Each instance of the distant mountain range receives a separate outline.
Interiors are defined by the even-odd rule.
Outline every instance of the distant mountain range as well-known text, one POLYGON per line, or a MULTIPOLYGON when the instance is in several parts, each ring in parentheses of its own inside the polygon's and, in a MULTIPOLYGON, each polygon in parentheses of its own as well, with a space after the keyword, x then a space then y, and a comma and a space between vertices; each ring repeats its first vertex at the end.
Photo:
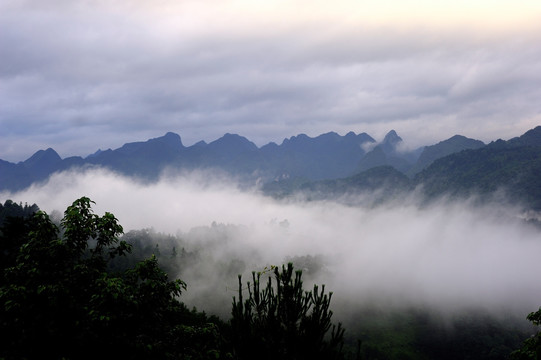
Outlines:
POLYGON ((541 187, 536 187, 541 176, 541 127, 537 127, 521 136, 507 141, 498 140, 487 145, 480 141, 457 135, 433 145, 422 147, 412 151, 402 151, 403 139, 392 129, 379 144, 366 133, 357 134, 350 132, 343 136, 333 132, 323 134, 313 138, 302 134, 285 139, 281 144, 270 143, 259 148, 254 143, 239 135, 229 133, 209 144, 202 141, 187 147, 183 145, 179 135, 170 132, 160 137, 141 142, 128 143, 117 149, 99 150, 85 158, 79 157, 70 157, 63 159, 51 148, 38 151, 25 161, 14 163, 0 160, 0 190, 16 191, 46 179, 55 172, 76 168, 103 167, 128 176, 133 176, 151 181, 158 179, 164 170, 219 169, 247 183, 264 182, 267 193, 284 194, 301 189, 314 191, 345 192, 354 189, 371 189, 386 184, 396 190, 415 187, 422 184, 427 194, 434 195, 447 193, 456 195, 476 192, 487 193, 506 187, 511 189, 510 193, 521 199, 530 197, 530 202, 541 209, 541 200, 532 202, 531 198, 541 198, 541 187))
MULTIPOLYGON (((393 159, 384 166, 375 166, 351 176, 337 179, 313 181, 296 179, 267 183, 262 190, 269 195, 283 197, 296 193, 302 193, 307 199, 324 199, 340 197, 347 197, 352 194, 362 193, 363 197, 350 197, 354 201, 362 200, 371 203, 377 203, 401 196, 406 196, 414 190, 423 195, 425 200, 437 199, 443 196, 453 199, 473 197, 477 201, 495 200, 521 207, 525 210, 541 211, 541 126, 528 131, 524 135, 506 141, 498 140, 485 145, 478 141, 456 136, 432 146, 425 147, 414 165, 405 171, 399 171, 401 164, 393 159), (457 148, 468 148, 457 152, 457 148)), ((541 224, 541 217, 535 214, 535 218, 541 224)), ((367 154, 361 162, 366 162, 367 154)))
POLYGON ((466 141, 456 141, 455 137, 439 144, 409 152, 403 152, 399 150, 402 140, 394 131, 390 131, 379 144, 366 133, 356 134, 351 132, 343 136, 330 132, 313 138, 302 134, 285 139, 282 144, 270 143, 260 148, 244 137, 227 133, 222 137, 208 144, 202 141, 188 147, 184 146, 179 135, 170 132, 161 137, 142 142, 128 143, 117 149, 99 150, 85 158, 79 157, 70 157, 63 159, 51 148, 38 151, 28 159, 16 164, 0 160, 0 190, 20 190, 45 179, 55 172, 77 167, 101 166, 128 176, 135 176, 150 180, 157 179, 163 170, 167 168, 185 170, 200 168, 209 169, 216 168, 246 180, 260 179, 265 182, 284 179, 301 178, 312 180, 318 180, 345 177, 378 166, 389 165, 405 172, 415 167, 420 170, 436 158, 454 152, 485 145, 480 141, 462 138, 466 141), (418 158, 423 160, 419 166, 418 158))

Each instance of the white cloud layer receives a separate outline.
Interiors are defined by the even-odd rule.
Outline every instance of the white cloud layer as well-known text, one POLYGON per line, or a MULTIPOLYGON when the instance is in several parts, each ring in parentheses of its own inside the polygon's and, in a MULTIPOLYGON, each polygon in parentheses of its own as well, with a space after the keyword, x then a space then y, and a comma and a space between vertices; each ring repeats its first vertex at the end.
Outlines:
POLYGON ((488 207, 475 207, 465 202, 435 204, 428 207, 421 207, 412 199, 374 208, 352 207, 332 202, 279 202, 250 191, 241 191, 227 180, 201 173, 167 178, 156 184, 144 185, 104 171, 90 171, 83 173, 66 173, 54 175, 49 182, 15 194, 1 193, 0 199, 36 203, 45 211, 63 210, 77 198, 88 195, 95 202, 94 211, 99 214, 109 211, 116 215, 126 231, 151 227, 160 232, 176 234, 193 247, 203 246, 203 261, 181 275, 190 287, 183 298, 209 311, 227 313, 233 296, 237 281, 235 277, 228 278, 219 270, 235 258, 246 265, 245 280, 251 270, 260 270, 266 265, 283 263, 288 256, 323 256, 327 269, 309 280, 327 284, 327 289, 334 291, 337 314, 345 310, 345 305, 358 306, 375 299, 381 304, 424 306, 453 311, 473 307, 514 311, 522 316, 539 306, 541 264, 538 258, 541 251, 540 230, 521 222, 505 204, 493 204, 488 207), (213 230, 212 223, 231 225, 213 230), (289 226, 279 226, 285 219, 289 226))

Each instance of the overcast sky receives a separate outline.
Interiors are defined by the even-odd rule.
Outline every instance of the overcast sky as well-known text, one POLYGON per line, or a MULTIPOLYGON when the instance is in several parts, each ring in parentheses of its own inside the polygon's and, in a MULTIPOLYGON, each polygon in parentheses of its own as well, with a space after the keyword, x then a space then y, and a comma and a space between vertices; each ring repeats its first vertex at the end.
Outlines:
POLYGON ((213 141, 227 132, 242 134, 260 146, 302 133, 315 136, 328 131, 366 133, 379 140, 392 128, 411 146, 431 144, 460 134, 487 142, 498 138, 509 139, 541 124, 541 1, 462 0, 444 1, 399 0, 313 1, 141 0, 0 0, 0 158, 15 162, 24 160, 37 150, 52 147, 62 156, 87 155, 100 148, 116 148, 127 142, 145 140, 172 131, 178 133, 186 146, 201 140, 213 141))

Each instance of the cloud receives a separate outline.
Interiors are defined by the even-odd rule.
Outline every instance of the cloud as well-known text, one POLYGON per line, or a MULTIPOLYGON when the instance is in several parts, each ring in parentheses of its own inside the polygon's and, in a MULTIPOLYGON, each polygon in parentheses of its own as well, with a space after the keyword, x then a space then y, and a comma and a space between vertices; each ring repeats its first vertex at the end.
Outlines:
POLYGON ((339 314, 341 306, 358 307, 373 301, 391 306, 420 306, 453 312, 476 307, 496 312, 502 310, 515 312, 521 316, 537 307, 541 293, 537 280, 541 269, 538 257, 540 251, 539 230, 522 222, 512 208, 496 203, 482 208, 465 202, 444 202, 422 207, 412 198, 369 208, 345 205, 335 202, 274 201, 253 191, 241 190, 231 181, 211 173, 195 173, 165 177, 158 183, 145 185, 102 170, 90 170, 82 173, 70 172, 54 175, 49 182, 15 194, 1 193, 0 198, 37 204, 46 211, 63 210, 77 197, 88 196, 97 203, 93 209, 99 214, 109 211, 116 215, 125 230, 152 228, 157 232, 176 234, 189 252, 198 249, 201 260, 180 274, 190 287, 182 299, 209 311, 226 314, 236 287, 236 273, 243 272, 246 280, 252 270, 261 270, 266 265, 283 263, 292 257, 313 256, 323 269, 317 273, 308 273, 307 282, 325 283, 335 294, 334 300, 339 314))
MULTIPOLYGON (((538 124, 539 72, 541 47, 536 37, 538 28, 515 26, 498 28, 477 26, 470 22, 439 26, 427 21, 400 21, 395 16, 385 17, 384 7, 365 9, 349 2, 342 2, 331 9, 321 3, 310 11, 300 1, 288 6, 277 1, 257 7, 242 1, 220 2, 162 1, 155 4, 122 1, 102 2, 27 1, 0 5, 0 47, 8 49, 0 65, 0 95, 3 100, 0 123, 3 129, 0 158, 13 161, 23 160, 40 148, 54 147, 62 156, 90 154, 98 148, 119 147, 125 142, 149 139, 171 130, 180 133, 187 145, 201 140, 212 141, 227 132, 239 133, 261 145, 300 133, 314 136, 326 132, 367 132, 376 137, 394 128, 416 146, 435 143, 458 133, 486 141, 517 136, 538 124), (25 141, 26 147, 13 146, 18 141, 25 141)), ((415 6, 433 10, 432 6, 419 1, 415 6)), ((532 16, 523 10, 524 19, 532 16)))

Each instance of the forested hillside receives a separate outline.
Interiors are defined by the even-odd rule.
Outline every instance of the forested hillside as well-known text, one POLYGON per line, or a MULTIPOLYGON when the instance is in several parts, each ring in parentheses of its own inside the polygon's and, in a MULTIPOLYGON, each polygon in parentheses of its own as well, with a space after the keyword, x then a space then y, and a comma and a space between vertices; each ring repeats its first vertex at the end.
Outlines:
POLYGON ((431 197, 444 195, 457 196, 501 197, 514 204, 520 204, 537 211, 541 210, 541 146, 541 126, 529 131, 520 137, 505 141, 499 140, 477 150, 467 150, 438 159, 430 166, 415 177, 415 183, 422 186, 424 193, 431 197))
POLYGON ((411 178, 391 166, 375 167, 352 176, 336 180, 314 181, 307 179, 297 179, 272 182, 265 185, 262 190, 269 195, 279 197, 295 194, 301 194, 308 199, 319 199, 356 194, 370 194, 371 198, 364 200, 379 202, 386 200, 393 200, 406 193, 417 190, 417 194, 424 196, 426 202, 446 197, 457 199, 473 198, 483 202, 495 200, 519 206, 527 210, 541 211, 541 132, 541 127, 537 127, 518 137, 507 141, 499 140, 483 146, 478 142, 457 138, 426 148, 418 160, 425 163, 435 157, 434 153, 444 154, 453 142, 465 142, 476 149, 463 150, 435 159, 424 169, 411 178))
MULTIPOLYGON (((522 349, 512 355, 518 360, 539 350, 540 338, 532 338, 521 348, 522 341, 535 329, 504 317, 496 317, 478 308, 443 319, 431 310, 412 307, 406 310, 396 311, 374 304, 351 312, 343 327, 332 323, 332 299, 340 298, 341 294, 327 293, 325 286, 303 289, 302 272, 292 270, 294 266, 314 275, 325 266, 323 258, 303 257, 289 258, 290 266, 261 268, 251 279, 237 279, 238 289, 232 294, 230 315, 221 319, 185 306, 181 300, 191 285, 173 277, 198 265, 204 256, 205 248, 177 237, 144 230, 122 235, 122 227, 110 212, 100 216, 93 213, 90 199, 81 198, 68 207, 60 224, 55 224, 35 206, 25 207, 7 201, 7 220, 0 229, 0 246, 11 261, 2 263, 0 302, 4 308, 0 330, 4 341, 0 353, 1 358, 93 358, 97 357, 196 359, 307 359, 470 359, 507 359, 514 350, 522 349), (38 211, 32 216, 27 212, 38 211)), ((534 324, 538 324, 538 312, 528 316, 534 324)))
POLYGON ((155 254, 136 262, 118 260, 129 256, 133 246, 118 238, 124 230, 111 212, 100 216, 93 213, 90 199, 83 197, 68 207, 60 224, 54 224, 46 213, 38 211, 32 216, 18 217, 19 210, 10 210, 8 220, 0 229, 0 250, 10 261, 1 261, 0 300, 3 309, 0 325, 0 334, 3 340, 0 358, 13 359, 61 358, 66 359, 120 358, 129 359, 304 359, 306 355, 317 359, 342 358, 343 329, 331 324, 330 296, 322 289, 304 290, 300 271, 294 272, 292 264, 282 268, 274 267, 264 272, 268 284, 260 289, 261 273, 254 274, 253 281, 247 283, 248 295, 239 275, 237 297, 232 300, 231 318, 224 321, 187 308, 181 300, 187 284, 179 279, 172 279, 160 268, 155 254))

